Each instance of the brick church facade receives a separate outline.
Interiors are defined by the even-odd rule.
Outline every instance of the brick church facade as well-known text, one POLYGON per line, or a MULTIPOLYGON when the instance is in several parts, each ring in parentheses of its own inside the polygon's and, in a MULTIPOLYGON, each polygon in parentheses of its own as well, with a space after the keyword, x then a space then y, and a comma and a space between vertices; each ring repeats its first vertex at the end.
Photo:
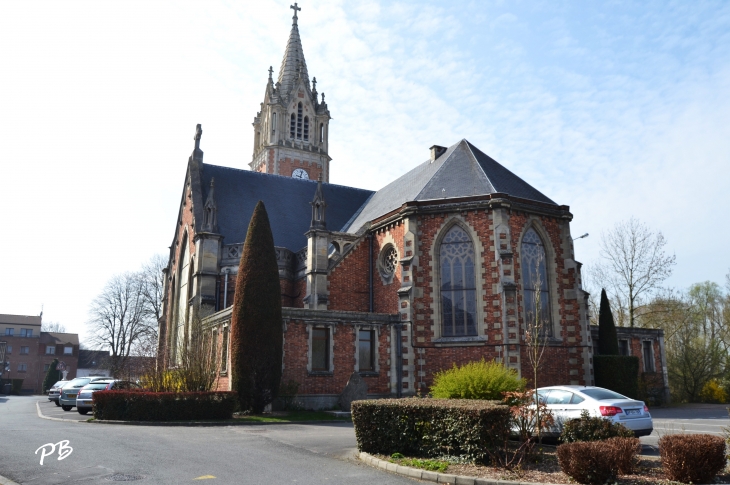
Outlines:
POLYGON ((593 384, 592 357, 594 353, 585 292, 581 288, 581 264, 575 259, 569 207, 556 203, 464 139, 448 147, 432 146, 426 161, 376 192, 330 184, 329 128, 330 113, 323 94, 317 94, 315 77, 310 82, 298 28, 296 3, 292 28, 276 83, 271 68, 261 109, 254 118, 254 149, 249 171, 204 163, 200 143, 203 129, 198 124, 194 152, 190 155, 166 277, 164 314, 160 327, 160 353, 169 367, 176 364, 197 310, 205 329, 218 344, 216 358, 221 362, 217 388, 229 389, 229 336, 235 280, 248 224, 255 204, 262 199, 269 215, 276 248, 282 292, 284 341, 283 382, 296 381, 301 404, 311 408, 333 407, 353 372, 360 372, 372 397, 412 395, 429 387, 435 372, 481 358, 502 362, 529 378, 525 330, 530 322, 539 321, 547 346, 539 384, 593 384))

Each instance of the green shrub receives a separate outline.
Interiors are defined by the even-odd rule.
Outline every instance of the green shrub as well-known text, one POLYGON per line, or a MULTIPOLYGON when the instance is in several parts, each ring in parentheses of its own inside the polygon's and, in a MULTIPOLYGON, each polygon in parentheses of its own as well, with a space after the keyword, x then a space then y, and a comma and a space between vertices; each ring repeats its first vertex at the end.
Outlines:
POLYGON ((58 381, 60 380, 59 376, 60 372, 56 368, 58 363, 58 359, 54 359, 52 363, 51 363, 42 383, 42 392, 45 393, 58 381))
POLYGON ((501 400, 504 392, 510 392, 525 389, 525 380, 519 378, 517 372, 504 366, 503 364, 482 359, 481 361, 468 363, 458 368, 454 363, 453 368, 435 374, 434 383, 430 390, 434 398, 474 399, 501 400))
POLYGON ((702 402, 709 403, 726 403, 728 399, 727 398, 727 394, 720 384, 717 379, 711 379, 704 385, 700 393, 700 398, 702 402))
POLYGON ((633 399, 637 399, 639 390, 639 360, 637 356, 603 355, 593 355, 595 382, 597 386, 609 389, 633 399))
POLYGON ((238 394, 241 408, 259 414, 277 397, 282 373, 283 335, 281 292, 276 252, 267 212, 262 201, 258 201, 248 227, 236 281, 231 326, 231 386, 238 394))
POLYGON ((562 471, 580 484, 602 484, 615 479, 618 473, 618 467, 609 447, 605 442, 576 442, 559 445, 557 449, 558 462, 562 471))
POLYGON ((16 395, 21 395, 22 387, 22 386, 24 379, 11 379, 12 386, 11 389, 11 394, 16 395))
POLYGON ((213 420, 220 419, 231 419, 237 404, 237 396, 235 392, 188 392, 184 393, 162 392, 128 391, 96 391, 92 395, 94 418, 102 420, 141 421, 213 420))
POLYGON ((658 444, 663 467, 669 479, 686 483, 712 483, 716 475, 726 467, 725 442, 720 436, 702 434, 674 434, 661 437, 658 444))
POLYGON ((488 450, 494 448, 506 439, 510 430, 510 408, 498 402, 473 400, 452 400, 420 398, 355 401, 352 405, 352 415, 359 451, 389 455, 399 453, 414 457, 462 456, 472 460, 483 462, 488 460, 488 450))
POLYGON ((602 417, 594 416, 590 416, 586 410, 582 410, 580 418, 572 419, 565 422, 561 433, 560 438, 564 443, 578 442, 599 441, 614 437, 634 438, 634 433, 620 423, 616 423, 602 417))

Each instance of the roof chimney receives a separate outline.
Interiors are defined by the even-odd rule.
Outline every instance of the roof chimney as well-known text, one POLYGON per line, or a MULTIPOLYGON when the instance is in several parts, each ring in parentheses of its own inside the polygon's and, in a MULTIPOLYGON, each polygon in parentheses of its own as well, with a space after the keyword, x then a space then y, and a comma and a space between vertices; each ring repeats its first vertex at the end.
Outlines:
POLYGON ((430 147, 430 158, 431 162, 432 162, 439 158, 447 149, 448 148, 436 145, 434 145, 430 147))

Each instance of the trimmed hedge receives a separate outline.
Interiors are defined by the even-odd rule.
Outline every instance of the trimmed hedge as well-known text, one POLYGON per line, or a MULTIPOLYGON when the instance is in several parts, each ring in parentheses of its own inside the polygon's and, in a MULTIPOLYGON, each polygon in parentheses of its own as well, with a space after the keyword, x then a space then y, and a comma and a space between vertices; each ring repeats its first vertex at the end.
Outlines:
POLYGON ((658 442, 662 465, 669 479, 686 483, 712 483, 716 475, 726 467, 725 441, 722 437, 705 434, 674 434, 662 436, 658 442))
POLYGON ((595 385, 609 389, 633 399, 637 399, 639 388, 638 382, 639 368, 639 360, 637 356, 595 355, 593 357, 595 380, 595 385))
POLYGON ((231 419, 237 404, 237 394, 233 392, 188 392, 184 393, 133 391, 111 391, 96 391, 92 395, 94 418, 102 420, 138 421, 170 421, 231 419))
POLYGON ((510 431, 511 414, 508 406, 494 401, 408 398, 357 401, 352 403, 352 415, 359 451, 389 455, 399 453, 409 456, 432 457, 444 455, 461 456, 481 462, 489 461, 488 449, 494 449, 506 440, 510 431))
POLYGON ((578 442, 562 444, 557 449, 558 462, 562 471, 577 482, 583 484, 602 484, 615 479, 618 473, 618 466, 611 452, 610 444, 600 441, 578 442))
POLYGON ((623 425, 598 416, 589 416, 587 411, 583 410, 580 418, 571 419, 565 422, 560 437, 562 441, 567 443, 585 441, 600 441, 615 437, 633 438, 635 433, 623 425))

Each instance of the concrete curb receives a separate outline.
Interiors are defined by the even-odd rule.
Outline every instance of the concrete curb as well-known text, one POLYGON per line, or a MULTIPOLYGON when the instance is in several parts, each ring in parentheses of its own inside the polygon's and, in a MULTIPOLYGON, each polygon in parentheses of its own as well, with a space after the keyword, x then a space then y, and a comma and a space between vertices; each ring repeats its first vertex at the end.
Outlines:
MULTIPOLYGON (((46 416, 42 414, 39 401, 36 402, 37 413, 40 418, 55 421, 89 424, 123 425, 140 426, 186 426, 190 427, 205 426, 248 426, 271 425, 300 424, 318 424, 341 423, 353 422, 349 420, 296 421, 290 422, 256 422, 234 421, 175 421, 171 422, 161 421, 127 421, 105 420, 95 420, 91 421, 87 420, 73 420, 46 416)), ((1 481, 0 485, 3 485, 1 481)))
MULTIPOLYGON (((360 460, 371 466, 390 472, 411 478, 440 483, 456 485, 536 485, 535 483, 529 482, 522 482, 463 476, 434 472, 398 465, 375 457, 365 452, 360 452, 358 456, 360 460)), ((554 485, 545 483, 540 485, 554 485)))
POLYGON ((11 480, 0 475, 0 485, 21 485, 11 480))
MULTIPOLYGON (((36 402, 37 414, 40 418, 49 420, 65 422, 81 423, 85 423, 87 421, 82 421, 74 420, 59 418, 55 418, 43 415, 41 410, 40 408, 40 404, 38 401, 36 402)), ((0 482, 0 485, 2 485, 2 482, 0 482)))

